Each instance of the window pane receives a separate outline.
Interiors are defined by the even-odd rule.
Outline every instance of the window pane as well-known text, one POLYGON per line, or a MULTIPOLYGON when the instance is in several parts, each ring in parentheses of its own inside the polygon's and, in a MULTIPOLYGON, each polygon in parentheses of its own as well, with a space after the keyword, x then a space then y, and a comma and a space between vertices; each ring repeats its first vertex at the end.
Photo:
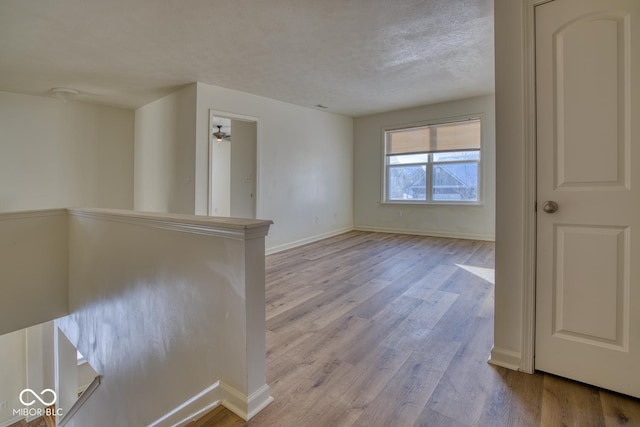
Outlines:
POLYGON ((434 158, 434 162, 446 162, 450 161, 473 160, 478 161, 480 158, 480 152, 476 150, 472 151, 467 151, 445 152, 433 153, 434 158))
POLYGON ((397 155, 389 157, 389 164, 393 165, 397 164, 426 163, 428 162, 428 156, 427 152, 422 154, 404 155, 397 155))
POLYGON ((433 166, 433 201, 478 201, 478 163, 450 163, 448 164, 437 164, 433 166))
POLYGON ((426 166, 403 166, 399 167, 390 167, 388 170, 388 200, 426 200, 426 166))

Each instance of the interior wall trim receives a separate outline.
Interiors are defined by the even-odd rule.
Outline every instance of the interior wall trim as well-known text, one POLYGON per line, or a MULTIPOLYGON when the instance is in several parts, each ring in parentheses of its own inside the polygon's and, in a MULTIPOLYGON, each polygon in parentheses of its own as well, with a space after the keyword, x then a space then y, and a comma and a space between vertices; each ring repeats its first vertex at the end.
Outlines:
POLYGON ((147 427, 168 427, 183 426, 194 420, 199 418, 219 406, 221 402, 220 395, 220 382, 218 381, 203 390, 165 414, 153 422, 147 425, 147 427))
POLYGON ((332 237, 349 232, 354 230, 354 227, 350 226, 341 228, 324 233, 319 234, 302 239, 266 248, 265 255, 271 255, 276 253, 281 252, 301 246, 321 240, 332 237))
POLYGON ((270 390, 269 386, 265 384, 253 393, 248 396, 223 382, 220 382, 220 388, 221 404, 244 420, 248 421, 259 412, 271 403, 274 399, 270 394, 270 390))
POLYGON ((524 0, 522 29, 523 28, 522 68, 523 88, 524 161, 523 168, 523 270, 523 284, 521 305, 522 309, 521 352, 521 362, 518 370, 532 374, 535 370, 535 334, 536 314, 535 310, 536 290, 536 269, 537 265, 536 256, 536 220, 537 179, 536 170, 536 93, 535 70, 535 7, 554 0, 524 0))
POLYGON ((272 221, 262 220, 251 220, 232 218, 221 219, 206 217, 199 217, 191 215, 162 214, 100 209, 69 209, 70 215, 74 216, 106 221, 110 221, 187 233, 207 235, 238 240, 247 240, 266 236, 272 221))
POLYGON ((491 353, 488 363, 498 366, 513 370, 520 370, 520 366, 522 362, 520 353, 504 349, 493 347, 491 353))
POLYGON ((472 240, 495 241, 495 235, 457 232, 438 230, 424 230, 418 229, 396 228, 364 226, 356 225, 358 226, 354 226, 354 230, 360 231, 377 232, 399 234, 405 234, 427 236, 459 239, 472 240))

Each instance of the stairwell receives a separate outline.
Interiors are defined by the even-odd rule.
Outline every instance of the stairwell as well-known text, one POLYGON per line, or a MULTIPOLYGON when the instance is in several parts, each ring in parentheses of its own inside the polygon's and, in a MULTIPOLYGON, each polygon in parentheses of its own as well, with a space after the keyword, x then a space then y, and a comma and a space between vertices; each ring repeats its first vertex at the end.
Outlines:
MULTIPOLYGON (((59 426, 155 426, 184 425, 190 420, 220 405, 225 406, 244 419, 249 419, 273 400, 265 381, 264 275, 264 240, 271 221, 156 214, 98 209, 56 209, 0 214, 0 264, 5 295, 0 301, 0 335, 55 319, 56 332, 72 344, 76 371, 75 347, 82 353, 100 375, 94 387, 90 386, 77 400, 77 388, 63 386, 65 375, 60 360, 56 360, 56 400, 59 426)), ((50 426, 52 419, 37 418, 29 421, 21 420, 11 426, 50 426)), ((61 347, 57 341, 56 354, 60 357, 61 347)))

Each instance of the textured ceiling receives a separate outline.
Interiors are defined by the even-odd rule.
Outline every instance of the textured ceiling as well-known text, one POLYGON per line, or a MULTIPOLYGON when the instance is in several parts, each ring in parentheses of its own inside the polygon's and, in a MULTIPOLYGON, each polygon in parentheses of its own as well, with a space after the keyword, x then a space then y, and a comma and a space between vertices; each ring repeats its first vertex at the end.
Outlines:
POLYGON ((141 106, 186 84, 197 81, 251 93, 313 108, 322 103, 332 112, 353 116, 490 93, 494 87, 493 59, 493 0, 98 0, 0 0, 0 90, 45 95, 54 87, 69 87, 81 91, 78 99, 131 108, 141 106))

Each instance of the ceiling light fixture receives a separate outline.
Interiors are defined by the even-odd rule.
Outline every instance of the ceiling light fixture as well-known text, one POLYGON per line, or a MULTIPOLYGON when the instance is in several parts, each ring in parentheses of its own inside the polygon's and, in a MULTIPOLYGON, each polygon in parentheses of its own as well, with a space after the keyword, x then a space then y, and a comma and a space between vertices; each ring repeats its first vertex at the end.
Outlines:
POLYGON ((68 88, 59 87, 55 88, 52 88, 49 92, 57 98, 62 100, 66 102, 67 100, 72 98, 78 95, 79 91, 74 89, 68 88))
POLYGON ((222 126, 221 125, 217 125, 218 131, 213 133, 213 135, 218 143, 222 142, 223 138, 227 137, 226 133, 221 130, 222 126))

